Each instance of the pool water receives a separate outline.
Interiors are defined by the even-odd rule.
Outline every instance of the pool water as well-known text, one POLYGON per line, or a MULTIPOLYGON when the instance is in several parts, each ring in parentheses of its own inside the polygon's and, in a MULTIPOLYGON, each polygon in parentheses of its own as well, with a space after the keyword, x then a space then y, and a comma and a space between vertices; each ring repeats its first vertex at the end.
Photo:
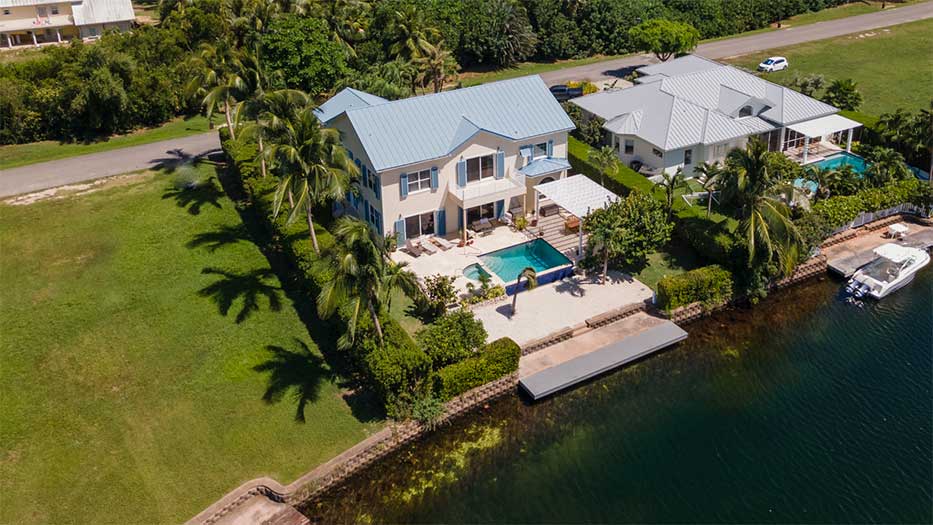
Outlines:
POLYGON ((503 281, 508 282, 515 280, 524 268, 531 267, 539 274, 546 270, 560 266, 571 264, 571 261, 543 239, 536 239, 529 242, 509 247, 480 256, 483 265, 500 277, 503 281))
POLYGON ((851 165, 856 173, 862 174, 868 166, 864 158, 847 152, 843 152, 836 154, 812 164, 821 169, 836 169, 843 165, 851 165))
POLYGON ((483 267, 478 264, 472 264, 464 268, 463 272, 464 276, 471 280, 479 282, 482 276, 491 277, 491 276, 483 267))

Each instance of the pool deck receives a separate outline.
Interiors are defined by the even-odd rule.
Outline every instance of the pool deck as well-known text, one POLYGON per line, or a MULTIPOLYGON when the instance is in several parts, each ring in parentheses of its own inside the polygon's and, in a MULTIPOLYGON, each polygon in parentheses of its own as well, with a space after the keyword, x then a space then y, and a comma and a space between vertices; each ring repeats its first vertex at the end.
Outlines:
POLYGON ((908 221, 907 225, 910 231, 902 241, 894 241, 883 236, 885 230, 864 233, 854 238, 833 246, 824 249, 822 253, 826 255, 829 268, 834 272, 848 279, 859 268, 875 259, 874 249, 886 243, 895 242, 902 245, 916 247, 928 250, 933 246, 933 226, 908 221))
POLYGON ((519 383, 521 388, 535 400, 540 399, 668 347, 687 338, 687 333, 670 321, 641 312, 522 357, 519 367, 519 383))
POLYGON ((513 316, 511 312, 511 296, 508 301, 473 308, 474 315, 484 324, 491 340, 508 336, 522 346, 549 334, 583 325, 587 319, 633 304, 642 303, 653 298, 653 291, 645 284, 624 274, 610 271, 608 282, 604 285, 599 283, 597 277, 575 275, 556 282, 540 286, 532 290, 520 292, 517 297, 517 313, 513 316))

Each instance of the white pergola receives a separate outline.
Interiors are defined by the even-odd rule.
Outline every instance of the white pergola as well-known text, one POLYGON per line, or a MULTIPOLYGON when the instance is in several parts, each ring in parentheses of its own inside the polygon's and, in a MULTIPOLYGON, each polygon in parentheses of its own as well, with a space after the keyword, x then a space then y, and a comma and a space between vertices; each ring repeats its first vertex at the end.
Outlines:
POLYGON ((618 196, 604 187, 584 175, 576 175, 563 178, 535 186, 535 217, 539 217, 540 207, 540 199, 542 195, 580 220, 578 248, 580 254, 583 254, 583 234, 582 221, 594 210, 606 207, 617 200, 618 196))
POLYGON ((787 128, 796 132, 804 136, 804 142, 802 163, 806 164, 808 156, 810 141, 811 137, 823 137, 830 134, 842 131, 848 130, 846 149, 847 152, 851 152, 851 146, 854 129, 862 125, 861 123, 847 118, 837 114, 833 114, 815 119, 787 126, 787 128))

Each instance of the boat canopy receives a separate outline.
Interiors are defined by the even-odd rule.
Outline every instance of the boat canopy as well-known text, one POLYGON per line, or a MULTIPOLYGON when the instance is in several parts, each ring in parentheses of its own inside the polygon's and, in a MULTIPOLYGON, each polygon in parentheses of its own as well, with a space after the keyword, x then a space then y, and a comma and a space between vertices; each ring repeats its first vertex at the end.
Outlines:
POLYGON ((916 249, 903 246, 891 243, 887 243, 875 249, 874 253, 879 256, 898 264, 905 262, 916 256, 916 249))

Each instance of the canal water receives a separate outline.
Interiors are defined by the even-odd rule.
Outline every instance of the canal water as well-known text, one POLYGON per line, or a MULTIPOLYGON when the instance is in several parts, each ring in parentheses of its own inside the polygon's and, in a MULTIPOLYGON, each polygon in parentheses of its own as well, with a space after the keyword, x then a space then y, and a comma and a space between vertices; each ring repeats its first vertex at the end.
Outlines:
POLYGON ((840 283, 831 279, 785 291, 751 310, 729 311, 687 327, 691 337, 678 347, 539 403, 531 404, 517 395, 502 399, 388 458, 326 499, 301 510, 315 522, 414 523, 742 522, 771 523, 931 522, 933 503, 933 268, 927 268, 906 288, 879 303, 849 304, 839 298, 840 283))

